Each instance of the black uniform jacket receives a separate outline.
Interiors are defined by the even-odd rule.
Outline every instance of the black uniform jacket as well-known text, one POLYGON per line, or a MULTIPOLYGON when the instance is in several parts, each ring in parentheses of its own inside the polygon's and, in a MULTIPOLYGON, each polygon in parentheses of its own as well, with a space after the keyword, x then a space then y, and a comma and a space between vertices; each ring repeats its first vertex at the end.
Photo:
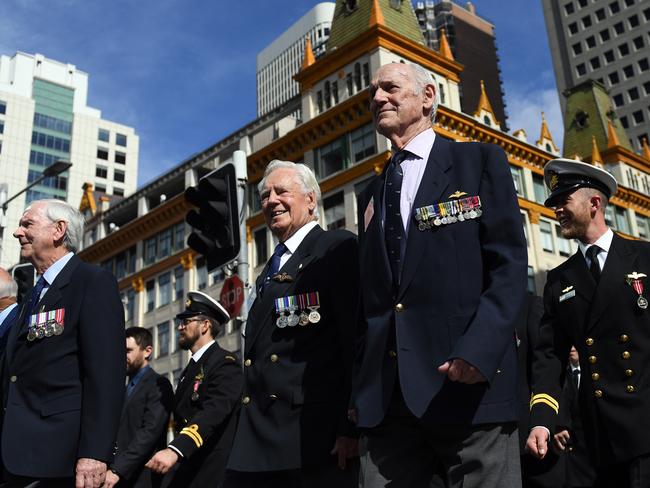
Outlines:
MULTIPOLYGON (((243 404, 229 468, 240 471, 268 471, 323 466, 332 462, 331 452, 337 436, 350 435, 351 427, 347 417, 357 314, 358 284, 357 240, 353 233, 342 230, 324 231, 316 225, 307 235, 279 272, 291 279, 271 280, 257 297, 250 311, 246 328, 244 373, 245 381, 243 404), (320 322, 279 328, 276 323, 278 316, 274 307, 275 298, 318 292, 320 301, 320 322)), ((258 288, 266 274, 265 268, 258 279, 258 288)))
POLYGON ((234 354, 224 350, 216 342, 204 352, 197 362, 191 360, 180 379, 175 396, 174 417, 176 436, 171 445, 183 454, 179 467, 168 475, 162 485, 177 488, 201 488, 209 486, 219 486, 223 479, 236 425, 236 415, 241 401, 242 381, 241 363, 234 354))
MULTIPOLYGON (((650 310, 638 306, 638 294, 632 285, 634 272, 650 276, 650 244, 640 241, 630 241, 615 235, 597 286, 590 274, 580 250, 564 263, 549 272, 544 294, 545 310, 534 366, 534 395, 531 400, 531 425, 547 425, 552 432, 557 420, 557 402, 561 389, 560 379, 566 367, 570 346, 574 344, 579 353, 581 365, 581 380, 579 397, 586 440, 600 464, 619 463, 650 452, 650 368, 650 310)), ((643 287, 643 296, 648 297, 649 277, 639 277, 643 287)))
POLYGON ((128 487, 146 488, 159 486, 162 478, 143 466, 158 450, 164 448, 166 444, 166 435, 169 418, 173 405, 173 389, 168 379, 155 372, 150 366, 125 400, 116 442, 116 454, 111 466, 120 476, 119 488, 128 487))
POLYGON ((90 458, 106 462, 111 460, 123 402, 125 370, 124 312, 114 276, 101 268, 81 261, 77 256, 73 256, 60 272, 39 303, 37 310, 41 312, 64 310, 62 334, 28 341, 24 307, 9 333, 2 373, 3 403, 5 408, 2 425, 2 459, 6 469, 16 475, 37 478, 74 476, 77 458, 90 458))
POLYGON ((371 182, 359 197, 358 208, 362 302, 367 328, 362 354, 355 373, 353 396, 361 428, 377 426, 385 416, 397 374, 406 405, 414 415, 427 423, 454 423, 462 425, 513 421, 517 419, 517 392, 515 324, 525 294, 527 256, 521 216, 505 153, 495 145, 476 143, 454 143, 437 135, 412 207, 399 289, 393 290, 382 221, 384 173, 371 182), (482 215, 420 231, 414 216, 417 208, 479 196, 482 215), (459 357, 477 368, 489 382, 470 385, 450 381, 436 369, 446 361, 459 357))

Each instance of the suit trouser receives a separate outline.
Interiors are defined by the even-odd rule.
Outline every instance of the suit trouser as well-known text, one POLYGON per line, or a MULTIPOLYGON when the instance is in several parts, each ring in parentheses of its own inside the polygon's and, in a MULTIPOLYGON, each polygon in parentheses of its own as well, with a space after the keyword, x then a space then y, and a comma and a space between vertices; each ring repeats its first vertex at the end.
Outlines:
POLYGON ((357 459, 349 459, 345 470, 341 470, 334 464, 321 468, 307 468, 292 470, 271 471, 263 472, 243 472, 228 470, 223 488, 353 488, 357 486, 359 463, 357 459))
POLYGON ((385 418, 378 426, 363 430, 359 442, 360 465, 359 488, 522 488, 521 476, 519 439, 516 421, 502 424, 466 425, 456 425, 442 424, 433 426, 425 424, 411 413, 405 403, 399 381, 395 381, 391 398, 385 418))
POLYGON ((4 482, 0 483, 0 488, 74 488, 75 484, 74 478, 41 479, 30 478, 13 475, 5 471, 4 474, 4 482))

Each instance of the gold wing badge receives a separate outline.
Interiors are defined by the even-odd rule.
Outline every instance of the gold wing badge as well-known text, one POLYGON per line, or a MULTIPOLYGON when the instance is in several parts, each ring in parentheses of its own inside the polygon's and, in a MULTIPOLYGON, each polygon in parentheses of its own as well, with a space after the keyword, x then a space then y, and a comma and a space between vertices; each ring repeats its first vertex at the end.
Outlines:
POLYGON ((457 191, 448 196, 448 198, 459 198, 466 195, 468 194, 466 192, 462 192, 459 190, 457 190, 457 191))

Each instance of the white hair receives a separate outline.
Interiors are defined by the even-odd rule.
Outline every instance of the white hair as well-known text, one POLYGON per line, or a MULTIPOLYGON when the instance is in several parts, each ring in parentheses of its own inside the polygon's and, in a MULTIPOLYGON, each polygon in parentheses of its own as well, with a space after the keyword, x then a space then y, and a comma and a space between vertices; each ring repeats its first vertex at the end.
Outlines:
POLYGON ((321 191, 317 180, 312 170, 304 164, 300 163, 296 163, 289 161, 273 160, 267 165, 262 179, 258 185, 258 191, 261 195, 265 187, 268 176, 277 169, 284 168, 293 169, 296 175, 296 181, 301 185, 304 194, 313 193, 315 201, 314 216, 317 220, 319 217, 319 212, 318 208, 321 197, 321 191))
POLYGON ((65 221, 67 224, 67 229, 63 239, 63 245, 68 251, 77 252, 82 241, 85 219, 81 213, 67 202, 56 199, 44 199, 32 202, 25 210, 26 213, 34 204, 44 204, 43 214, 50 222, 55 223, 59 221, 65 221))
POLYGON ((434 94, 430 117, 432 122, 434 122, 439 103, 439 96, 438 92, 439 90, 431 73, 420 65, 415 63, 409 63, 407 64, 411 69, 413 77, 414 94, 418 95, 424 91, 426 85, 433 85, 434 89, 434 94))

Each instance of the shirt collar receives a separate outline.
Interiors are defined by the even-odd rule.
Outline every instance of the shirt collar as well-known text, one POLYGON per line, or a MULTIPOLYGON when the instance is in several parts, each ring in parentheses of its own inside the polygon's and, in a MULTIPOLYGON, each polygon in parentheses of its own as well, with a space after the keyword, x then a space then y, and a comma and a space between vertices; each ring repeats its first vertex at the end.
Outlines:
POLYGON ((609 227, 606 232, 596 241, 592 244, 585 244, 578 240, 578 245, 584 257, 586 257, 586 252, 591 246, 596 245, 602 250, 606 253, 608 253, 613 239, 613 232, 609 227))
MULTIPOLYGON (((403 149, 416 156, 416 158, 414 158, 407 156, 406 160, 415 159, 427 160, 428 158, 435 140, 436 135, 433 129, 427 129, 415 136, 403 149)), ((392 149, 394 153, 397 149, 392 149)))
POLYGON ((138 372, 130 378, 130 382, 134 385, 136 385, 144 375, 146 372, 150 367, 151 366, 147 365, 138 370, 138 372))
POLYGON ((2 324, 6 318, 11 312, 18 304, 17 303, 13 303, 1 311, 0 312, 0 325, 2 325, 2 324))
POLYGON ((291 254, 295 253, 302 241, 306 236, 314 227, 318 225, 318 221, 310 221, 295 232, 291 237, 287 239, 284 243, 288 250, 291 254))
POLYGON ((194 353, 192 354, 191 358, 196 362, 198 362, 207 349, 213 345, 216 341, 213 339, 208 343, 203 346, 198 350, 194 353))
POLYGON ((43 276, 48 286, 52 284, 58 275, 65 266, 74 255, 74 252, 68 252, 67 254, 60 258, 53 264, 44 272, 43 276))

